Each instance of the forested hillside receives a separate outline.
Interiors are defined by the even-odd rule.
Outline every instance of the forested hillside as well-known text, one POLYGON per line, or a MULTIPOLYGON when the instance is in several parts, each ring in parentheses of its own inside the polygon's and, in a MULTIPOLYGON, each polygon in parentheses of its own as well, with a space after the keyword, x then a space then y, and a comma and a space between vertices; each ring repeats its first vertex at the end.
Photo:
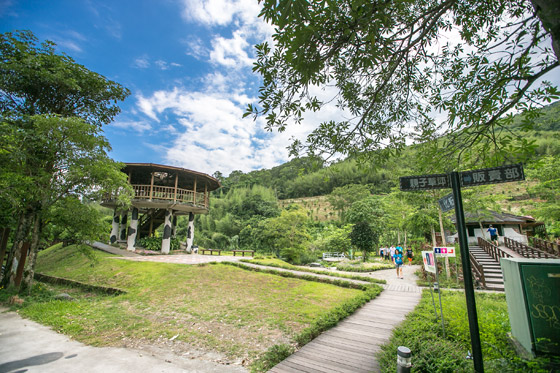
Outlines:
MULTIPOLYGON (((360 164, 356 161, 351 159, 338 162, 329 166, 325 166, 323 160, 311 158, 298 158, 271 169, 266 169, 244 173, 240 171, 233 171, 227 178, 218 173, 224 187, 221 192, 227 192, 230 188, 243 187, 257 185, 265 186, 274 190, 278 199, 284 199, 319 196, 331 193, 335 188, 350 184, 359 184, 368 185, 372 193, 387 193, 394 187, 398 185, 398 177, 403 176, 418 169, 418 147, 409 147, 398 158, 385 157, 386 161, 373 164, 360 164)), ((560 155, 560 101, 546 107, 542 111, 543 115, 536 118, 524 118, 516 115, 509 127, 512 133, 519 134, 529 142, 534 142, 534 160, 546 155, 556 156, 560 155)))
MULTIPOLYGON (((431 156, 431 152, 446 145, 447 138, 440 138, 434 143, 409 147, 399 155, 374 157, 375 162, 365 162, 349 159, 327 166, 319 160, 310 158, 298 158, 272 169, 243 173, 236 170, 222 180, 224 187, 213 196, 209 215, 197 217, 195 240, 202 247, 244 248, 270 252, 299 261, 311 260, 321 251, 346 251, 353 246, 349 234, 364 218, 374 228, 373 239, 378 244, 395 244, 399 242, 432 242, 436 233, 454 229, 449 218, 453 212, 440 215, 437 200, 449 192, 444 190, 408 193, 399 191, 397 179, 401 176, 445 172, 456 158, 431 156)), ((526 141, 529 153, 523 158, 527 181, 465 189, 463 194, 465 209, 480 212, 491 210, 534 216, 547 223, 548 232, 551 236, 560 236, 560 134, 560 102, 544 108, 542 117, 534 118, 513 117, 504 138, 513 134, 512 141, 526 141)), ((459 169, 490 167, 519 159, 520 154, 513 154, 505 162, 503 153, 493 155, 496 164, 479 163, 476 152, 492 150, 474 148, 460 162, 459 169)))

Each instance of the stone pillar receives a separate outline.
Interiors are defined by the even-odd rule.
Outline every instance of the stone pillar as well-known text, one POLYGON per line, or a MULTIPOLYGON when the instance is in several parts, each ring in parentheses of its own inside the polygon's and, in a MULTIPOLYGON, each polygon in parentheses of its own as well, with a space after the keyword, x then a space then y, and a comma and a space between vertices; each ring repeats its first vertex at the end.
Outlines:
POLYGON ((189 215, 189 219, 187 231, 187 240, 186 244, 187 248, 186 249, 187 253, 191 253, 192 252, 192 248, 194 237, 194 213, 190 212, 189 215))
POLYGON ((112 223, 112 228, 110 236, 110 242, 111 244, 116 243, 117 239, 118 239, 119 229, 119 215, 116 208, 115 207, 112 223))
POLYGON ((127 250, 132 251, 136 250, 135 249, 135 245, 137 233, 139 213, 137 208, 133 207, 131 215, 130 227, 129 227, 128 231, 127 250))
POLYGON ((172 225, 173 213, 171 209, 167 209, 165 212, 165 219, 164 226, 162 243, 161 250, 162 254, 169 254, 170 250, 170 246, 172 233, 172 225))
POLYGON ((128 211, 124 211, 121 216, 120 231, 119 242, 126 242, 127 238, 127 221, 128 211))

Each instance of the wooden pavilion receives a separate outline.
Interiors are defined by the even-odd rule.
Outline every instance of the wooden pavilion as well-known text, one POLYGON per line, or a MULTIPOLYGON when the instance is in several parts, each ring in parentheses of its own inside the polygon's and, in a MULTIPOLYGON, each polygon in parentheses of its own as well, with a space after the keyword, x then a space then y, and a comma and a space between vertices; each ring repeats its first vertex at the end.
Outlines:
POLYGON ((128 180, 134 191, 131 209, 126 211, 121 210, 117 204, 115 195, 107 195, 102 202, 104 207, 112 208, 114 212, 110 242, 127 242, 127 250, 134 251, 137 238, 153 236, 154 231, 163 223, 164 225, 161 253, 169 254, 171 237, 174 236, 177 215, 189 215, 189 221, 186 244, 187 252, 191 252, 194 235, 194 215, 208 213, 209 209, 209 193, 221 187, 220 181, 206 174, 178 167, 147 163, 126 163, 123 172, 128 175, 128 180), (129 211, 131 216, 127 234, 127 223, 129 211))

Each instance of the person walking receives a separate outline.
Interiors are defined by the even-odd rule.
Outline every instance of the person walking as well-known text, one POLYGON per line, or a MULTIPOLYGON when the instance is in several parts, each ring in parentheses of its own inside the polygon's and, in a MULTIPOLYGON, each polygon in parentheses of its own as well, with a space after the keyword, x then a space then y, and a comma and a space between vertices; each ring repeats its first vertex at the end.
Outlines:
POLYGON ((393 244, 390 248, 390 254, 391 260, 394 264, 394 261, 395 263, 394 258, 396 250, 395 246, 393 244))
POLYGON ((497 229, 490 225, 487 231, 490 235, 491 241, 494 245, 499 246, 499 243, 498 238, 499 238, 498 234, 497 229))
POLYGON ((398 251, 397 249, 395 252, 394 261, 396 269, 397 277, 401 279, 403 279, 404 278, 403 273, 403 268, 402 268, 404 263, 403 260, 403 255, 402 250, 398 251))
POLYGON ((412 260, 414 255, 413 250, 411 247, 408 247, 406 250, 406 255, 408 259, 408 265, 410 266, 412 264, 412 260))

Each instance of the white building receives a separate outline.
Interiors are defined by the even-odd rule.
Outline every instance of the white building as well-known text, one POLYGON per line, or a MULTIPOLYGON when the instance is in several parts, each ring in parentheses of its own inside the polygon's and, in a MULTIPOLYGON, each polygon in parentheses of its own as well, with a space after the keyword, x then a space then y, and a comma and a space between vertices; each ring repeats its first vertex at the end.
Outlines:
MULTIPOLYGON (((533 236, 537 231, 545 229, 544 223, 536 221, 533 217, 527 216, 520 216, 507 213, 500 213, 492 211, 487 211, 475 214, 471 213, 465 213, 465 218, 469 244, 478 244, 478 236, 488 240, 490 239, 487 229, 491 225, 498 230, 499 240, 500 245, 504 244, 503 238, 507 237, 521 243, 529 244, 528 237, 533 236)), ((458 241, 458 234, 456 233, 447 237, 448 242, 452 243, 458 241)), ((456 224, 454 215, 451 220, 456 224)))

